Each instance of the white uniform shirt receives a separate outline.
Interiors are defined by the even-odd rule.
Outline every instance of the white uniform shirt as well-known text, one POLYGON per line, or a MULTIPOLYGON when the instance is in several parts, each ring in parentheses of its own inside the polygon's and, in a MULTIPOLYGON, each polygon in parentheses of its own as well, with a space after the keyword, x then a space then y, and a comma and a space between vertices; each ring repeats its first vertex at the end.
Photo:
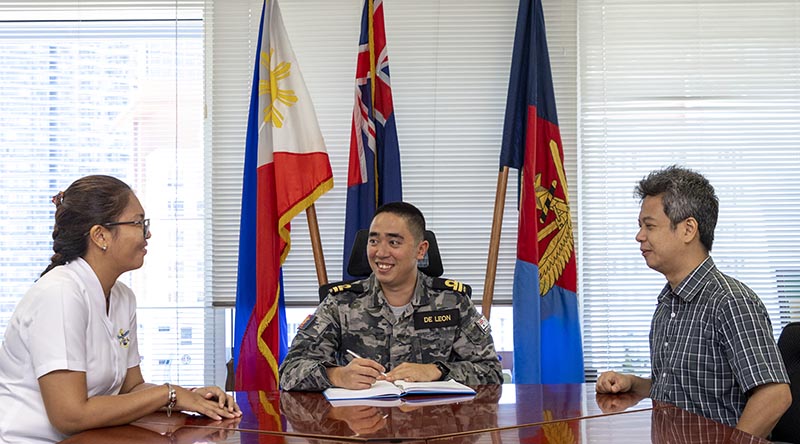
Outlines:
POLYGON ((125 285, 117 281, 111 291, 109 311, 106 315, 106 301, 96 274, 84 260, 79 258, 66 265, 55 267, 36 282, 18 304, 6 330, 4 342, 0 350, 0 443, 15 443, 54 442, 65 438, 48 420, 37 378, 56 370, 67 370, 85 372, 89 397, 100 395, 115 395, 119 393, 128 368, 138 366, 140 361, 136 331, 136 303, 134 293, 125 285))

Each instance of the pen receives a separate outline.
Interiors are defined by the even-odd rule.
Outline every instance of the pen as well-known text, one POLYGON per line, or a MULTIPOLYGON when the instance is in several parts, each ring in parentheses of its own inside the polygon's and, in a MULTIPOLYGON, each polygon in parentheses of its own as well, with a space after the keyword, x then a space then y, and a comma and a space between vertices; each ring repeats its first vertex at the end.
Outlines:
POLYGON ((346 352, 355 358, 361 359, 365 359, 363 357, 349 349, 347 349, 346 352))
MULTIPOLYGON (((364 359, 363 357, 349 349, 346 349, 346 352, 352 356, 352 357, 360 359, 364 359)), ((383 372, 381 372, 381 375, 385 376, 387 375, 383 372)))

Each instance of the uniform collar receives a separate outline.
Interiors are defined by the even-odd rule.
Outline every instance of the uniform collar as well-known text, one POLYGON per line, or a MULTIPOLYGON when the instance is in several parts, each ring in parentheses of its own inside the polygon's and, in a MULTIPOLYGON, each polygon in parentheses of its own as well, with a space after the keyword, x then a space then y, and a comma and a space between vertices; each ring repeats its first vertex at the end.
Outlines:
POLYGON ((420 271, 418 269, 417 274, 417 278, 415 290, 411 300, 412 305, 416 307, 428 305, 430 302, 429 290, 431 286, 432 279, 420 271))
MULTIPOLYGON (((107 322, 107 315, 111 313, 113 309, 113 297, 107 301, 98 276, 92 268, 81 256, 64 265, 76 274, 80 280, 82 285, 87 293, 89 299, 97 312, 106 315, 104 318, 107 322), (109 305, 107 309, 107 302, 109 305)), ((112 295, 117 283, 111 289, 112 295)), ((112 327, 108 323, 107 328, 112 327)))
POLYGON ((78 257, 65 265, 79 275, 89 291, 93 294, 100 294, 105 301, 105 295, 104 297, 102 286, 97 275, 89 264, 82 257, 78 257))
MULTIPOLYGON (((428 289, 431 285, 431 278, 418 270, 416 284, 413 295, 410 302, 414 307, 428 305, 430 301, 428 289)), ((374 273, 369 276, 365 283, 366 291, 369 296, 370 300, 369 306, 373 308, 379 308, 388 304, 374 273)))

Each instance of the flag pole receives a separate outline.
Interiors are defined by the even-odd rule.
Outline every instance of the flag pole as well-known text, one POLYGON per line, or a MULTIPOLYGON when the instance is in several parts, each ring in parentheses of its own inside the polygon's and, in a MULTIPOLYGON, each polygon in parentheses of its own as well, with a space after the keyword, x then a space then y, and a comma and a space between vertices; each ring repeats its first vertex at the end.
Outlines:
POLYGON ((308 225, 315 265, 318 282, 320 286, 328 283, 328 279, 323 252, 315 206, 313 202, 306 210, 308 225))
POLYGON ((493 295, 499 252, 499 248, 504 210, 504 206, 507 189, 507 184, 509 172, 509 166, 504 166, 502 170, 498 173, 498 177, 490 241, 487 263, 486 275, 484 283, 484 291, 482 301, 482 314, 488 320, 490 317, 490 313, 493 300, 493 295))

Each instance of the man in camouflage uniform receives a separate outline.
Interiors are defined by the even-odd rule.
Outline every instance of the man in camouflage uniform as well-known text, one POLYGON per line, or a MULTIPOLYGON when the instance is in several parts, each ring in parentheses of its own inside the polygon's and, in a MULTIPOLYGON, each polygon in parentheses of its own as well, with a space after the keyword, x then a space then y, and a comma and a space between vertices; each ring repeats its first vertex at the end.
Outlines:
POLYGON ((460 283, 430 277, 418 271, 416 262, 424 257, 429 244, 424 239, 425 222, 422 213, 415 206, 402 202, 395 202, 379 207, 372 221, 367 248, 367 257, 373 273, 367 279, 351 284, 350 288, 326 298, 312 315, 301 324, 288 355, 280 368, 280 385, 282 389, 319 391, 334 386, 355 389, 369 388, 377 379, 419 381, 450 379, 469 385, 502 384, 501 366, 495 351, 488 322, 476 309, 460 283))

